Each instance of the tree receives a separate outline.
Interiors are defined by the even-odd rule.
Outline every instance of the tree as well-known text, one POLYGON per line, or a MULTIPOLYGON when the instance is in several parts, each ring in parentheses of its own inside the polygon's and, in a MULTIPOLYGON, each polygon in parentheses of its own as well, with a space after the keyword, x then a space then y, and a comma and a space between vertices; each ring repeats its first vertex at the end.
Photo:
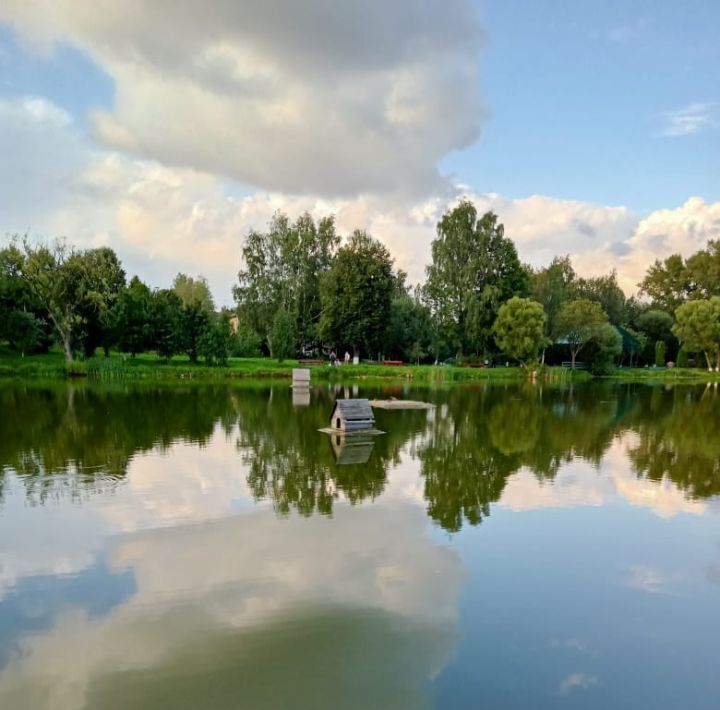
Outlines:
POLYGON ((27 284, 20 276, 23 257, 21 251, 14 244, 0 250, 0 341, 6 341, 10 348, 25 354, 38 349, 46 338, 46 323, 41 317, 42 309, 31 293, 27 284))
POLYGON ((281 308, 275 315, 270 335, 269 342, 272 356, 276 358, 280 362, 290 357, 294 354, 295 340, 295 336, 293 319, 285 309, 281 308))
POLYGON ((676 315, 676 323, 673 330, 685 350, 692 352, 702 352, 705 356, 709 371, 713 369, 713 357, 718 368, 720 368, 720 297, 714 297, 709 300, 698 300, 690 301, 677 308, 676 315))
POLYGON ((621 325, 626 322, 626 299, 624 293, 617 283, 617 273, 613 270, 609 275, 591 278, 582 278, 578 280, 574 297, 585 299, 598 303, 606 314, 610 322, 615 325, 621 325))
POLYGON ((653 303, 660 307, 672 312, 691 296, 693 289, 691 280, 684 261, 681 255, 675 254, 668 257, 662 262, 658 260, 649 268, 643 281, 639 284, 640 290, 651 298, 653 303))
POLYGON ((61 341, 67 362, 73 360, 73 344, 91 340, 93 332, 98 332, 109 325, 108 318, 113 303, 124 283, 124 274, 114 253, 106 248, 81 252, 69 248, 62 242, 56 242, 52 247, 46 245, 34 246, 25 241, 23 245, 22 259, 19 268, 19 274, 48 315, 61 341))
POLYGON ((120 295, 125 287, 125 273, 117 256, 111 248, 105 247, 78 252, 82 274, 78 287, 78 312, 80 317, 76 335, 77 344, 82 346, 86 357, 93 355, 97 347, 103 347, 106 357, 115 338, 114 319, 114 310, 120 295))
POLYGON ((198 358, 199 353, 200 339, 211 320, 211 313, 206 310, 202 301, 196 300, 185 305, 181 308, 179 316, 179 330, 178 334, 180 347, 188 356, 191 362, 196 363, 198 358))
POLYGON ((173 282, 173 290, 176 294, 184 306, 188 306, 196 302, 200 304, 202 309, 210 313, 214 311, 214 304, 207 280, 203 277, 194 278, 183 273, 178 273, 173 282))
POLYGON ((239 317, 264 338, 268 337, 274 316, 278 309, 284 308, 294 320, 294 328, 302 350, 317 342, 321 308, 320 295, 320 280, 322 275, 330 269, 339 241, 332 216, 324 218, 315 223, 308 213, 303 214, 292 224, 286 214, 279 212, 273 216, 266 232, 251 231, 247 236, 242 250, 243 268, 238 275, 238 284, 233 290, 239 317))
POLYGON ((486 351, 490 344, 490 331, 500 305, 514 296, 524 296, 527 291, 528 274, 520 263, 513 242, 504 236, 504 228, 494 213, 488 211, 479 220, 474 205, 468 201, 464 201, 443 216, 437 226, 437 237, 432 244, 432 263, 427 269, 427 282, 424 289, 424 297, 441 335, 458 353, 486 351))
POLYGON ((228 360, 231 341, 231 330, 229 320, 227 314, 222 314, 208 319, 198 339, 198 352, 205 360, 207 364, 214 365, 226 365, 228 360))
POLYGON ((535 301, 523 298, 514 297, 500 307, 493 329, 496 343, 501 350, 511 357, 519 360, 524 368, 529 363, 537 359, 538 353, 545 340, 546 315, 541 305, 535 301))
POLYGON ((598 335, 599 328, 608 323, 608 318, 599 304, 585 299, 576 299, 564 305, 557 316, 555 336, 567 342, 571 353, 571 368, 575 369, 576 357, 589 342, 598 335))
POLYGON ((432 323, 428 308, 416 297, 405 292, 392 299, 387 339, 384 352, 393 358, 417 362, 427 356, 431 352, 433 341, 432 323))
POLYGON ((673 338, 672 328, 673 326, 673 317, 668 313, 659 309, 651 309, 641 314, 638 318, 638 328, 653 341, 661 340, 667 343, 673 338))
POLYGON ((655 366, 660 367, 664 367, 666 363, 666 345, 664 341, 658 340, 655 344, 655 358, 654 362, 655 366))
POLYGON ((238 357, 246 358, 259 357, 261 354, 261 347, 262 339, 252 327, 247 323, 241 323, 235 335, 233 347, 233 354, 238 357))
POLYGON ((542 306, 547 317, 546 322, 546 335, 550 336, 555 330, 555 320, 560 310, 565 303, 575 297, 576 285, 576 276, 569 257, 555 257, 548 267, 530 272, 530 296, 542 306))
POLYGON ((138 353, 150 348, 152 344, 152 294, 149 288, 136 276, 131 279, 129 286, 120 293, 115 310, 115 321, 116 341, 119 348, 124 352, 130 352, 133 357, 138 353))
POLYGON ((41 341, 43 328, 43 322, 30 313, 22 310, 15 309, 6 314, 0 322, 0 338, 4 337, 11 348, 20 352, 23 357, 26 353, 31 352, 37 348, 41 341))
POLYGON ((597 375, 606 374, 613 369, 616 358, 621 355, 623 348, 623 338, 617 327, 606 322, 597 327, 593 337, 589 342, 586 357, 591 372, 597 375))
POLYGON ((688 258, 686 264, 686 271, 690 281, 693 285, 692 297, 707 299, 720 294, 720 240, 708 241, 706 249, 700 251, 688 258))
POLYGON ((386 247, 362 231, 355 230, 347 244, 339 249, 332 267, 321 279, 321 300, 323 309, 320 322, 320 331, 323 338, 338 347, 351 347, 356 356, 362 347, 367 353, 375 353, 382 349, 385 340, 390 314, 392 298, 397 284, 393 271, 393 261, 386 247))
POLYGON ((174 291, 170 289, 161 289, 152 293, 150 313, 151 327, 151 343, 160 358, 169 359, 182 350, 182 320, 183 312, 182 303, 174 291))

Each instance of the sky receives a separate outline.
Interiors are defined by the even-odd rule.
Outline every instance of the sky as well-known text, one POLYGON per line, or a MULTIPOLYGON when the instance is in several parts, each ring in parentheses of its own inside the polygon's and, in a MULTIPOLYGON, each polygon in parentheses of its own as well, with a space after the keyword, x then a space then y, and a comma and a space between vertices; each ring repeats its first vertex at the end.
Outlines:
POLYGON ((541 267, 558 254, 570 254, 579 273, 590 276, 616 269, 625 293, 633 294, 649 263, 675 252, 689 255, 720 235, 720 4, 712 0, 629 2, 483 0, 347 0, 343 2, 274 0, 105 0, 87 4, 64 0, 5 0, 0 6, 0 235, 27 234, 40 241, 63 237, 79 247, 113 246, 127 270, 156 287, 168 286, 178 271, 208 277, 217 304, 230 305, 244 237, 250 229, 262 229, 277 209, 296 217, 305 210, 318 217, 334 213, 341 235, 360 227, 384 242, 414 284, 422 280, 438 218, 462 196, 498 213, 524 262, 541 267))

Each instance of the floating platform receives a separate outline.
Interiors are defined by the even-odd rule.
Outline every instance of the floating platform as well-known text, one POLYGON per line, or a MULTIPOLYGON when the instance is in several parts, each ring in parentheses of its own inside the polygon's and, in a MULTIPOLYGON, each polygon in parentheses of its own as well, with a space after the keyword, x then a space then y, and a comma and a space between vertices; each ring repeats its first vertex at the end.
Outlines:
POLYGON ((370 406, 373 408, 377 408, 391 410, 425 410, 434 409, 436 405, 429 403, 420 401, 406 400, 389 399, 387 400, 370 400, 370 406))
POLYGON ((373 436, 384 434, 387 432, 375 428, 351 431, 341 429, 337 429, 329 427, 319 428, 320 432, 333 435, 350 438, 361 437, 364 435, 373 436))

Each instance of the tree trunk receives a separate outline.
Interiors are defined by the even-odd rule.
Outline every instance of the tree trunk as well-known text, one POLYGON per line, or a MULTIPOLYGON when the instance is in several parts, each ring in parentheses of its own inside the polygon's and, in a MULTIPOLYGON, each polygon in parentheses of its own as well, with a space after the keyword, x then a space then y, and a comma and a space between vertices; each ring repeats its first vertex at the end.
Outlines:
POLYGON ((571 369, 575 371, 575 364, 577 352, 573 349, 571 349, 571 369))
POLYGON ((73 354, 71 346, 70 335, 61 334, 65 356, 66 362, 73 362, 73 354))
POLYGON ((705 355, 708 368, 708 369, 711 373, 713 370, 712 362, 711 362, 708 351, 703 351, 705 355))

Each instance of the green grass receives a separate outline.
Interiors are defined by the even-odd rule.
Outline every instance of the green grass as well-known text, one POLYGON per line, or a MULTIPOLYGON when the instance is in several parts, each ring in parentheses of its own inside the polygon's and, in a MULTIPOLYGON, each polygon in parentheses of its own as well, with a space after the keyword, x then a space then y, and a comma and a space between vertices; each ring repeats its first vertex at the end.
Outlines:
MULTIPOLYGON (((211 366, 191 363, 187 357, 177 356, 168 362, 159 360, 153 354, 142 354, 134 358, 120 353, 111 353, 109 358, 100 355, 66 364, 61 352, 23 357, 6 352, 0 352, 0 376, 10 377, 51 379, 80 378, 110 380, 175 380, 224 380, 240 378, 262 379, 275 378, 291 378, 292 369, 299 366, 296 360, 277 361, 270 358, 231 358, 227 366, 211 366)), ((471 368, 423 365, 390 366, 361 364, 333 368, 327 365, 310 366, 312 381, 335 382, 376 379, 408 380, 433 383, 476 381, 506 381, 523 379, 525 375, 520 368, 471 368)))
POLYGON ((710 372, 706 369, 700 368, 679 368, 661 369, 649 367, 651 368, 637 368, 619 369, 604 377, 607 379, 616 379, 642 381, 671 382, 693 381, 697 382, 720 381, 720 373, 714 372, 710 372))
MULTIPOLYGON (((135 357, 114 352, 107 358, 101 355, 67 364, 61 352, 53 351, 47 354, 23 357, 0 349, 0 377, 14 377, 28 379, 47 379, 86 378, 90 380, 133 380, 162 381, 183 380, 216 381, 243 379, 266 380, 272 378, 290 379, 293 367, 299 367, 296 360, 277 361, 270 358, 231 358, 227 366, 210 366, 202 363, 192 364, 186 356, 176 356, 169 362, 160 360, 153 354, 142 354, 135 357)), ((466 367, 420 365, 387 366, 362 364, 332 368, 326 364, 319 366, 310 366, 312 382, 342 382, 374 380, 386 381, 391 380, 434 384, 464 382, 503 382, 524 380, 528 373, 517 367, 476 368, 466 367)), ((656 381, 704 381, 720 379, 720 374, 700 369, 681 369, 661 370, 650 368, 638 368, 617 371, 605 377, 625 380, 656 381)), ((593 378, 586 372, 572 372, 564 368, 548 367, 541 370, 539 377, 558 383, 585 381, 593 378)))

